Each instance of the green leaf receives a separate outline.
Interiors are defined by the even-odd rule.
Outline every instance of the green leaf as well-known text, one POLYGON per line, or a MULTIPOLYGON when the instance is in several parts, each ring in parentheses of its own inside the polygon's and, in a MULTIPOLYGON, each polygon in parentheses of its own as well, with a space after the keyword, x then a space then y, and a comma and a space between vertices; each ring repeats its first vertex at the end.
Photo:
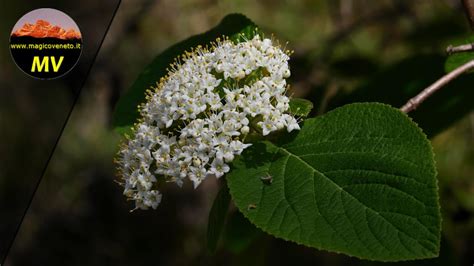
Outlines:
POLYGON ((223 240, 225 248, 236 254, 239 254, 249 248, 253 241, 259 237, 263 232, 257 228, 250 223, 239 211, 235 211, 229 216, 223 235, 224 239, 223 240))
MULTIPOLYGON (((440 243, 440 255, 436 258, 422 260, 397 262, 398 263, 390 263, 390 266, 436 266, 457 265, 462 265, 459 260, 458 256, 454 255, 453 248, 449 242, 445 237, 442 237, 440 243)), ((368 261, 360 261, 361 263, 357 266, 380 266, 381 264, 380 262, 368 261)))
POLYGON ((230 14, 225 17, 218 25, 205 33, 193 36, 170 47, 160 54, 150 63, 138 77, 126 93, 121 97, 116 106, 113 118, 113 125, 120 134, 127 133, 139 117, 138 106, 145 101, 145 92, 153 86, 164 76, 167 74, 167 69, 171 63, 173 63, 175 58, 194 47, 201 45, 205 46, 216 40, 217 37, 227 36, 233 41, 237 42, 246 39, 252 38, 256 31, 256 25, 246 17, 240 14, 230 14))
MULTIPOLYGON (((455 53, 451 55, 449 55, 445 63, 445 70, 447 73, 452 71, 458 67, 472 60, 474 60, 474 51, 470 51, 472 52, 467 52, 455 53)), ((456 41, 451 45, 456 46, 464 44, 469 44, 474 43, 474 36, 471 36, 471 37, 463 39, 462 41, 456 41)))
POLYGON ((308 246, 341 253, 360 258, 382 261, 396 261, 437 257, 439 251, 440 233, 440 214, 434 158, 431 146, 425 135, 404 113, 387 105, 376 103, 360 103, 343 106, 319 117, 305 120, 300 132, 289 135, 284 141, 273 144, 267 141, 256 143, 246 150, 233 164, 232 170, 227 177, 231 195, 237 207, 254 224, 271 235, 308 246), (272 176, 272 182, 265 182, 267 175, 272 176))
POLYGON ((290 113, 294 115, 304 117, 308 116, 311 111, 313 108, 313 103, 310 101, 305 99, 299 98, 291 98, 289 104, 289 113, 290 113))
POLYGON ((230 196, 229 191, 227 185, 223 185, 216 197, 210 212, 208 221, 207 238, 207 245, 209 252, 214 253, 217 247, 222 231, 224 227, 226 217, 230 202, 230 196))
POLYGON ((446 61, 445 66, 445 70, 447 73, 452 71, 460 66, 465 64, 472 60, 474 60, 474 52, 463 52, 461 53, 457 53, 449 56, 446 61))

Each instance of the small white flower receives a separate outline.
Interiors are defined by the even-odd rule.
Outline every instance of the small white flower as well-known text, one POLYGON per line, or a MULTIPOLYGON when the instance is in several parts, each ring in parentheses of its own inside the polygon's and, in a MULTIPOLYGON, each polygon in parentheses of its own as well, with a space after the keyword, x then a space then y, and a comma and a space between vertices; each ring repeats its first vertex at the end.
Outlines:
POLYGON ((251 129, 247 126, 243 126, 241 129, 241 133, 244 134, 248 134, 250 130, 251 129))
POLYGON ((230 170, 229 166, 221 159, 219 158, 215 158, 212 163, 210 171, 215 174, 216 177, 218 178, 222 176, 230 170))
POLYGON ((227 162, 231 162, 234 158, 234 154, 233 149, 229 146, 231 145, 225 145, 227 146, 220 147, 216 152, 216 158, 219 158, 220 160, 224 160, 227 162))
POLYGON ((300 127, 295 118, 289 115, 286 115, 285 118, 285 122, 287 126, 287 131, 290 132, 294 130, 300 130, 300 127))

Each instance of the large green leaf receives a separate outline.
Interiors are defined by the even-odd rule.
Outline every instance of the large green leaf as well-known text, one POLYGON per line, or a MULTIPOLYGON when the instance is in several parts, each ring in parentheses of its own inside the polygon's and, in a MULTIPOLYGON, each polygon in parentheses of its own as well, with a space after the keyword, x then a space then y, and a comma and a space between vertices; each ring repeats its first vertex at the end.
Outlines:
POLYGON ((113 125, 119 133, 124 133, 128 132, 139 116, 137 106, 145 101, 145 93, 150 87, 155 86, 157 81, 162 77, 166 75, 168 66, 175 61, 174 59, 190 49, 199 45, 207 45, 216 40, 217 37, 227 36, 232 40, 236 42, 253 37, 256 31, 256 25, 246 17, 240 14, 230 14, 225 17, 218 25, 205 33, 193 36, 170 47, 157 56, 143 71, 138 77, 129 89, 120 99, 117 103, 113 119, 113 125))
POLYGON ((236 205, 249 220, 264 231, 278 237, 311 247, 342 253, 361 258, 383 261, 393 261, 429 258, 438 256, 440 237, 440 213, 438 201, 436 173, 431 145, 424 134, 404 113, 387 105, 375 103, 358 103, 338 108, 320 117, 306 120, 300 132, 292 134, 281 143, 259 142, 247 149, 233 164, 233 168, 227 178, 230 191, 236 205), (272 182, 268 182, 268 176, 272 176, 272 182))

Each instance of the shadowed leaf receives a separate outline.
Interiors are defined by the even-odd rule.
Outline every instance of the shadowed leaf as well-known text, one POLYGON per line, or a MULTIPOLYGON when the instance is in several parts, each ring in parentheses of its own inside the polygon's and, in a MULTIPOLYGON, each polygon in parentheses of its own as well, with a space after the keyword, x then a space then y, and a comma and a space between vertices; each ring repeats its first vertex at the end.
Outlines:
POLYGON ((224 225, 230 201, 230 197, 228 187, 225 185, 223 185, 216 197, 210 212, 208 221, 207 238, 207 245, 209 252, 214 253, 217 247, 224 225))

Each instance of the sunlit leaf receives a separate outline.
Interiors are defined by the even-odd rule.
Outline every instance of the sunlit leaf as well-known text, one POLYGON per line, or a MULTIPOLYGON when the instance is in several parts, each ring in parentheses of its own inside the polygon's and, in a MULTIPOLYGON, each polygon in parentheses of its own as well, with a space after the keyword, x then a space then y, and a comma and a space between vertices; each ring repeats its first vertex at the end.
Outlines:
POLYGON ((227 179, 231 194, 237 207, 251 222, 264 231, 277 237, 308 246, 372 260, 395 261, 437 257, 439 251, 440 237, 440 214, 435 165, 431 146, 425 135, 404 113, 386 105, 373 103, 347 105, 316 118, 306 120, 300 132, 274 144, 266 141, 257 143, 247 149, 233 165, 233 169, 227 179), (267 176, 272 176, 272 182, 265 182, 267 176))

